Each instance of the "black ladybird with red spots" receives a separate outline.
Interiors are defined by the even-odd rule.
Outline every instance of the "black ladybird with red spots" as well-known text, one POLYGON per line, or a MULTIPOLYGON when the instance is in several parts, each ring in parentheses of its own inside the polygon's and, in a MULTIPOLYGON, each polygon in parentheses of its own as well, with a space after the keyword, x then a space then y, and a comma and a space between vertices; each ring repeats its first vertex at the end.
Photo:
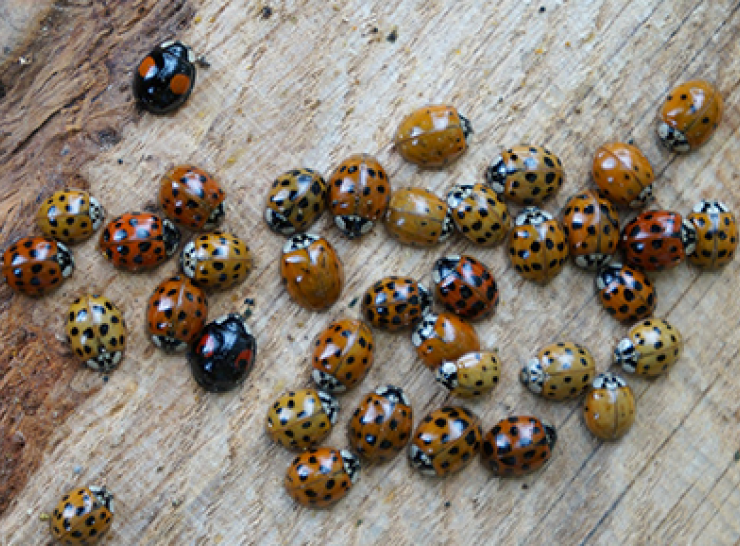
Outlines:
POLYGON ((178 41, 168 41, 157 46, 141 61, 134 76, 133 89, 135 98, 142 107, 155 114, 164 114, 179 108, 188 98, 192 91, 196 76, 195 59, 192 49, 178 41))

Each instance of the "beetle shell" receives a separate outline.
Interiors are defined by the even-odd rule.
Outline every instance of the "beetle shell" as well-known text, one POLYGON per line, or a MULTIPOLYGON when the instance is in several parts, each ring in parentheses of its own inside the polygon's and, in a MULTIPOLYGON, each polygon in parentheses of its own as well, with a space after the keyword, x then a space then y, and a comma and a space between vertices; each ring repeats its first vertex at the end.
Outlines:
POLYGON ((219 289, 229 288, 241 282, 247 277, 253 266, 253 260, 248 245, 241 239, 229 233, 216 231, 200 236, 186 245, 181 252, 180 263, 183 272, 198 285, 204 288, 219 289))
POLYGON ((274 232, 288 236, 307 230, 321 215, 325 209, 328 190, 326 182, 320 173, 308 168, 292 169, 282 174, 273 182, 266 201, 264 217, 267 224, 274 232))
POLYGON ((523 210, 517 218, 509 239, 509 257, 514 268, 523 278, 543 284, 547 283, 560 273, 564 264, 568 257, 568 249, 566 237, 558 221, 549 213, 535 207, 528 207, 523 210))
POLYGON ((382 463, 391 460, 408 444, 413 426, 413 414, 410 401, 402 389, 391 385, 378 387, 374 393, 367 394, 354 412, 349 424, 348 433, 350 446, 363 457, 369 460, 382 463))
POLYGON ((478 320, 492 315, 495 310, 499 297, 496 281, 487 266, 471 256, 462 256, 452 255, 438 259, 435 263, 432 270, 432 278, 435 285, 435 294, 438 300, 442 302, 446 309, 468 320, 478 320))
POLYGON ((98 371, 107 372, 117 367, 123 357, 126 348, 127 332, 125 321, 121 312, 107 297, 95 295, 85 295, 75 300, 68 309, 66 328, 67 341, 79 360, 90 368, 98 371))
POLYGON ((41 231, 48 237, 53 238, 68 244, 74 244, 86 240, 97 230, 101 227, 105 217, 105 211, 98 200, 85 191, 68 189, 56 192, 42 203, 37 213, 36 219, 41 231))
POLYGON ((649 317, 653 312, 657 304, 657 295, 652 283, 643 272, 617 262, 611 262, 599 270, 596 276, 596 285, 600 300, 606 311, 620 321, 625 322, 634 322, 649 317))
POLYGON ((431 300, 428 290, 420 283, 409 277, 390 276, 379 280, 366 290, 362 298, 361 313, 367 322, 376 327, 391 331, 397 331, 410 327, 420 321, 424 315, 431 311, 431 300))
POLYGON ((454 225, 450 209, 445 202, 432 192, 425 189, 410 187, 395 191, 391 199, 385 217, 385 225, 388 232, 391 237, 401 243, 417 247, 429 247, 447 240, 454 230, 454 225))
POLYGON ((396 149, 405 160, 426 168, 442 168, 461 156, 467 149, 467 140, 473 131, 470 123, 466 118, 459 114, 455 107, 447 105, 430 105, 416 110, 402 120, 395 134, 394 141, 396 149))
POLYGON ((156 215, 148 213, 132 212, 120 216, 110 221, 102 231, 100 241, 101 252, 115 267, 132 272, 154 268, 168 259, 177 249, 181 236, 179 230, 167 219, 162 219, 156 215))
POLYGON ((178 275, 167 279, 156 287, 149 299, 147 315, 148 332, 154 344, 158 347, 168 352, 177 352, 186 350, 188 346, 199 334, 206 322, 208 305, 206 296, 202 289, 196 286, 186 277, 178 275))
POLYGON ((696 246, 693 252, 688 255, 689 261, 697 267, 708 269, 715 269, 727 265, 734 257, 738 244, 738 229, 735 216, 725 204, 719 201, 711 201, 703 200, 694 207, 692 212, 687 219, 693 225, 696 235, 696 246))
POLYGON ((723 112, 723 100, 717 88, 707 81, 696 80, 687 82, 676 87, 670 91, 660 111, 660 119, 657 129, 658 135, 665 146, 672 152, 684 153, 703 145, 713 135, 721 120, 723 112))
POLYGON ((159 196, 159 203, 168 218, 177 224, 193 231, 212 230, 225 218, 225 204, 226 194, 217 181, 207 172, 197 167, 189 165, 181 165, 173 168, 163 175, 160 181, 159 196))
POLYGON ((520 477, 531 473, 539 469, 549 461, 557 441, 556 429, 552 426, 535 417, 529 416, 512 416, 498 422, 484 437, 481 454, 483 463, 495 476, 504 477, 520 477))
POLYGON ((322 441, 331 431, 337 420, 340 407, 339 402, 331 395, 322 391, 313 389, 301 389, 293 391, 289 391, 278 397, 271 406, 266 416, 265 427, 270 438, 284 447, 295 450, 304 450, 322 441))
POLYGON ((2 273, 10 287, 19 293, 30 296, 41 296, 50 292, 58 287, 64 279, 72 275, 75 265, 74 259, 70 250, 63 244, 44 237, 25 237, 18 240, 7 248, 3 255, 2 273))
POLYGON ((605 197, 614 203, 632 208, 643 208, 652 197, 654 177, 653 169, 648 160, 637 147, 626 143, 614 142, 602 145, 596 152, 592 166, 592 175, 595 182, 605 197))
POLYGON ((470 241, 479 246, 492 246, 499 243, 505 239, 511 227, 512 220, 506 204, 489 186, 481 183, 474 184, 459 184, 453 187, 447 195, 447 204, 451 212, 454 223, 458 230, 470 241))
POLYGON ((352 388, 364 378, 372 365, 374 358, 373 335, 367 324, 359 320, 343 319, 331 323, 320 333, 314 343, 312 362, 313 369, 312 376, 319 388, 331 392, 343 392, 352 388))
POLYGON ((371 231, 377 221, 382 218, 388 206, 391 195, 390 181, 384 168, 373 156, 366 154, 355 154, 343 161, 331 175, 328 185, 328 198, 329 208, 339 230, 346 236, 352 238, 359 237, 371 231))
POLYGON ((565 206, 563 214, 563 230, 568 240, 569 252, 578 266, 585 269, 594 270, 606 264, 617 251, 619 238, 619 218, 615 206, 598 192, 593 190, 585 190, 569 199, 565 206))
POLYGON ((626 262, 630 265, 649 271, 660 271, 677 266, 684 260, 686 253, 693 252, 696 242, 696 232, 692 224, 683 220, 680 214, 674 212, 661 210, 650 210, 642 213, 625 225, 621 233, 620 245, 624 253, 626 262))
POLYGON ((463 397, 474 397, 489 393, 497 386, 500 380, 500 362, 496 353, 490 352, 469 352, 453 361, 444 361, 437 370, 435 379, 451 391, 452 395, 463 397))
POLYGON ((343 266, 334 248, 325 238, 306 233, 292 236, 284 246, 280 266, 281 277, 291 298, 301 306, 307 309, 317 311, 325 309, 334 304, 340 297, 344 282, 343 266))
POLYGON ((444 361, 455 360, 467 353, 480 350, 480 340, 473 326, 451 313, 428 313, 421 322, 417 324, 412 333, 412 341, 418 356, 430 369, 435 371, 444 361))
POLYGON ((519 145, 506 150, 491 163, 486 172, 486 180, 496 192, 503 195, 507 199, 521 205, 539 205, 562 186, 565 176, 561 160, 554 154, 545 148, 538 146, 519 145))
POLYGON ((635 417, 635 399, 632 391, 624 379, 617 375, 609 373, 602 373, 597 376, 593 382, 591 391, 587 394, 583 409, 585 424, 592 434, 603 440, 615 440, 626 434, 633 424, 635 417))
POLYGON ((182 106, 191 94, 195 81, 196 73, 194 53, 191 48, 178 41, 167 41, 156 47, 141 61, 134 76, 133 89, 135 98, 142 107, 155 114, 162 114, 170 112, 182 106))
POLYGON ((584 346, 571 342, 560 342, 545 346, 538 352, 537 356, 529 361, 523 368, 520 374, 520 380, 531 392, 553 400, 564 400, 578 397, 587 390, 596 374, 596 368, 594 359, 590 351, 584 346))
POLYGON ((341 450, 325 447, 311 449, 298 455, 287 469, 284 481, 284 485, 287 492, 297 503, 307 507, 316 508, 326 507, 338 501, 346 495, 354 483, 359 480, 360 470, 360 463, 357 457, 347 450, 341 450))
POLYGON ((97 543, 109 530, 114 518, 114 495, 106 488, 92 485, 88 487, 81 487, 68 491, 57 504, 49 519, 51 533, 55 540, 66 545, 81 546, 90 546, 97 543))
POLYGON ((655 377, 668 371, 681 356, 683 349, 683 340, 679 330, 663 319, 651 318, 642 321, 632 326, 626 338, 619 341, 614 352, 615 362, 622 367, 624 371, 648 377, 655 377))

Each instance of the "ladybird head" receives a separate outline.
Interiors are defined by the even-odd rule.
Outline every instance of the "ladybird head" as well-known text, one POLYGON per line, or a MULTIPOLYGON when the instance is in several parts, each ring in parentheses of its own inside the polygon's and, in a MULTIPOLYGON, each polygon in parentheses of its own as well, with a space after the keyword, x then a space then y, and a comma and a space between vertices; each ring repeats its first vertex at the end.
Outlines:
POLYGON ((55 259, 59 266, 63 277, 67 277, 71 276, 75 268, 75 264, 73 256, 71 252, 64 244, 57 242, 57 249, 55 259))
POLYGON ((116 351, 110 352, 106 351, 104 347, 100 346, 98 355, 85 361, 85 365, 91 369, 102 372, 108 372, 116 368, 122 359, 123 355, 123 351, 116 351))
POLYGON ((436 476, 437 474, 432 464, 432 461, 429 455, 425 453, 417 446, 413 443, 411 443, 409 449, 409 460, 412 467, 418 470, 423 474, 431 476, 436 476))
POLYGON ((619 341, 614 351, 614 356, 615 362, 623 368, 626 372, 635 373, 637 367, 638 355, 635 345, 630 338, 624 338, 619 341))
POLYGON ((453 390, 459 386, 457 367, 456 362, 446 361, 439 366, 436 373, 435 379, 450 390, 453 390))
POLYGON ((156 346, 166 352, 180 352, 185 350, 188 346, 187 342, 178 339, 171 336, 152 334, 151 339, 156 346))
POLYGON ((546 422, 542 421, 543 426, 546 438, 547 444, 552 452, 556 444, 557 440, 557 433, 555 427, 546 422))
POLYGON ((291 222, 289 222, 285 215, 266 206, 264 214, 264 218, 268 226, 274 231, 280 234, 288 236, 293 235, 296 231, 296 229, 291 222))
POLYGON ((500 155, 494 159, 486 171, 486 180, 488 183, 496 193, 503 193, 505 190, 505 185, 508 174, 508 169, 503 157, 500 155))
POLYGON ((452 214, 452 210, 448 206, 446 212, 438 242, 442 242, 446 240, 451 236, 454 231, 455 227, 452 214))
POLYGON ((316 368, 312 369, 312 377, 314 381, 320 389, 333 393, 345 392, 348 388, 335 377, 328 373, 316 368))
POLYGON ((584 269, 591 270, 596 270, 608 263, 612 259, 612 254, 593 253, 591 254, 587 254, 576 256, 574 258, 576 265, 584 269))
POLYGON ((686 254, 693 254, 696 248, 697 238, 697 233, 693 224, 687 219, 683 219, 681 226, 681 240, 686 254))
POLYGON ((446 201, 449 208, 451 209, 455 209, 467 198, 472 194, 474 188, 473 184, 456 184, 448 193, 446 201))
POLYGON ((648 184, 650 185, 645 186, 634 200, 629 203, 630 208, 636 209, 644 207, 652 198, 653 193, 653 189, 652 184, 648 184))
POLYGON ((348 450, 341 450, 340 452, 344 469, 350 478, 350 480, 353 484, 359 481, 361 465, 358 457, 348 450))
POLYGON ((112 514, 114 513, 114 496, 107 488, 103 486, 98 486, 92 485, 88 487, 89 491, 93 494, 96 500, 99 504, 103 506, 112 514))
POLYGON ((599 291, 603 290, 613 283, 618 282, 622 275, 623 265, 618 262, 611 262, 611 263, 600 268, 596 276, 596 286, 599 291))
POLYGON ((426 341, 430 339, 434 336, 434 329, 439 315, 430 312, 424 316, 424 317, 414 328, 412 332, 412 342, 414 346, 418 348, 426 341))
POLYGON ((221 223, 225 216, 225 201, 221 201, 212 211, 202 229, 206 230, 210 230, 214 228, 221 223))
POLYGON ((162 221, 165 250, 167 257, 172 256, 175 252, 179 244, 181 236, 180 232, 171 221, 167 219, 163 219, 162 221))
POLYGON ((540 394, 542 392, 544 384, 544 373, 539 358, 532 358, 522 369, 520 373, 520 381, 531 391, 536 394, 540 394))
POLYGON ((659 136, 663 144, 669 151, 679 153, 685 153, 690 151, 691 147, 685 134, 681 131, 670 125, 666 121, 662 121, 658 124, 657 131, 659 136))
POLYGON ((471 123, 468 118, 459 113, 458 114, 460 121, 461 128, 465 139, 467 143, 470 135, 474 133, 471 123))
POLYGON ((105 211, 103 207, 97 199, 91 196, 89 198, 89 214, 92 224, 93 230, 97 230, 102 224, 104 220, 105 216, 105 211))
POLYGON ((287 254, 307 248, 317 241, 321 240, 320 236, 308 233, 300 233, 289 238, 283 247, 283 254, 287 254))
POLYGON ((515 222, 516 226, 520 226, 529 225, 536 226, 542 223, 553 220, 553 215, 537 207, 526 207, 516 218, 515 222))
POLYGON ((162 43, 159 47, 162 51, 169 53, 181 59, 190 63, 194 63, 196 59, 193 49, 179 41, 169 40, 162 43))
POLYGON ((717 200, 702 200, 693 207, 692 212, 699 214, 701 213, 710 214, 730 213, 729 207, 722 202, 717 200))
POLYGON ((437 284, 448 277, 453 274, 461 259, 460 255, 450 255, 438 259, 435 263, 432 270, 432 277, 434 284, 437 284))
POLYGON ((321 390, 320 389, 317 393, 323 409, 330 421, 332 425, 335 425, 337 421, 340 409, 340 405, 337 399, 331 395, 321 390))
POLYGON ((187 277, 192 278, 194 277, 196 268, 198 263, 198 258, 195 244, 192 240, 184 246, 180 256, 180 264, 181 268, 187 277))
POLYGON ((605 372, 598 375, 593 381, 592 386, 595 389, 617 390, 621 388, 627 387, 627 382, 620 376, 609 372, 605 372))
POLYGON ((431 313, 431 303, 432 303, 430 294, 428 290, 424 285, 419 282, 417 286, 419 293, 419 304, 421 308, 421 317, 431 313))
POLYGON ((344 235, 350 238, 357 238, 367 233, 372 230, 374 223, 372 220, 355 215, 337 215, 334 219, 337 227, 344 235))
POLYGON ((379 386, 374 393, 387 399, 392 403, 395 404, 401 403, 407 406, 411 406, 410 400, 401 388, 390 384, 383 386, 379 386))

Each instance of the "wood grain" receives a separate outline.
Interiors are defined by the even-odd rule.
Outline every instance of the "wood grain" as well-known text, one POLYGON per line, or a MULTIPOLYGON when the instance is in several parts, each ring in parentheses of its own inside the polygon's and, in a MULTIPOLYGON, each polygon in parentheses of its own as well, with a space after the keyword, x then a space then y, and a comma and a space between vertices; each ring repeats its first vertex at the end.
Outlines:
MULTIPOLYGON (((41 514, 50 512, 61 492, 78 484, 106 483, 116 495, 116 520, 107 544, 482 544, 732 544, 740 540, 740 509, 738 361, 738 262, 710 275, 687 266, 653 276, 659 299, 657 313, 682 330, 686 352, 667 378, 630 380, 637 399, 637 421, 628 435, 616 444, 599 442, 582 426, 579 402, 554 403, 534 398, 517 381, 519 366, 545 344, 565 338, 587 345, 605 371, 615 341, 627 332, 598 306, 591 275, 570 266, 545 288, 523 281, 513 271, 502 248, 479 249, 459 237, 430 250, 412 250, 392 242, 381 226, 360 241, 343 240, 326 216, 314 228, 328 237, 343 259, 347 281, 341 300, 325 313, 304 312, 291 302, 279 283, 278 260, 282 240, 267 229, 260 216, 268 185, 279 173, 299 165, 328 171, 350 153, 373 152, 387 168, 393 187, 421 186, 443 193, 456 181, 479 181, 487 164, 504 146, 529 142, 546 145, 564 160, 567 183, 544 207, 557 213, 570 195, 590 184, 591 155, 603 141, 632 139, 650 158, 658 176, 655 205, 687 213, 700 198, 719 198, 739 212, 740 5, 730 0, 670 0, 499 2, 406 1, 397 3, 301 0, 270 3, 274 14, 264 19, 260 5, 244 1, 159 3, 139 2, 59 3, 51 30, 11 56, 32 55, 31 66, 6 65, 12 84, 0 102, 0 156, 6 168, 0 180, 2 245, 35 229, 31 223, 38 196, 83 179, 112 216, 155 205, 156 180, 171 165, 192 161, 219 177, 229 194, 225 227, 247 240, 257 260, 253 273, 236 289, 211 295, 210 317, 242 308, 245 297, 257 300, 251 325, 258 342, 258 365, 241 391, 218 396, 203 393, 190 377, 185 358, 158 353, 144 332, 145 303, 153 287, 177 269, 174 259, 150 274, 132 275, 115 270, 99 256, 93 239, 74 248, 78 267, 72 279, 51 296, 35 302, 0 289, 0 377, 2 458, 0 472, 0 545, 45 544, 50 535, 41 514), (308 358, 313 338, 330 320, 359 313, 353 302, 375 278, 394 273, 430 280, 430 266, 438 256, 451 252, 473 254, 494 271, 503 298, 495 317, 475 325, 486 347, 500 349, 503 382, 490 397, 466 404, 481 416, 486 429, 509 414, 533 413, 555 424, 560 436, 552 461, 543 471, 522 480, 495 480, 477 463, 442 482, 415 475, 402 456, 386 466, 366 467, 353 492, 332 510, 312 511, 296 507, 280 488, 291 454, 268 441, 262 426, 269 403, 285 389, 310 385, 308 358), (103 292, 121 307, 130 326, 130 348, 122 366, 107 379, 77 366, 60 341, 64 311, 75 296, 91 290, 103 292), (130 92, 131 71, 152 45, 175 34, 209 60, 186 107, 171 116, 156 117, 136 111, 130 92), (429 102, 453 102, 471 120, 476 131, 467 154, 446 170, 429 172, 404 163, 390 146, 395 126, 409 110, 429 102), (725 118, 713 139, 695 154, 671 156, 657 143, 654 114, 670 86, 698 76, 716 82, 726 102, 725 118), (397 41, 385 40, 395 28, 397 41)), ((408 336, 376 332, 376 363, 361 386, 341 398, 340 420, 326 444, 344 447, 347 420, 365 392, 386 381, 404 387, 413 401, 417 421, 450 399, 415 355, 408 336)))

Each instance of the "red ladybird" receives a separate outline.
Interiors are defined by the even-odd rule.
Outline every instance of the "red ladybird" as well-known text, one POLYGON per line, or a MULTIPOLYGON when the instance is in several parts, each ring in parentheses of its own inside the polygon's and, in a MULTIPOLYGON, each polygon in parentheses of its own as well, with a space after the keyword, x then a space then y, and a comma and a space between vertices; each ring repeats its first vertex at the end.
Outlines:
POLYGON ((150 297, 148 306, 147 319, 148 332, 156 346, 168 352, 183 351, 187 348, 188 344, 193 341, 202 329, 207 318, 207 299, 203 290, 195 285, 186 277, 178 275, 167 279, 158 285, 150 297))
POLYGON ((66 278, 72 275, 74 268, 74 261, 71 251, 62 243, 43 237, 24 237, 15 242, 5 251, 3 258, 2 273, 10 287, 20 293, 31 296, 40 296, 49 292, 57 287, 66 278))
POLYGON ((176 224, 194 231, 208 231, 214 229, 223 219, 225 215, 225 202, 226 194, 216 180, 207 172, 197 167, 189 165, 181 165, 169 170, 160 180, 159 202, 166 215, 176 224))
POLYGON ((674 267, 682 262, 687 254, 692 254, 696 245, 696 231, 693 225, 688 220, 683 220, 680 214, 674 212, 662 210, 654 210, 641 213, 623 228, 620 243, 625 255, 626 262, 631 265, 649 271, 659 271, 674 267))
POLYGON ((487 266, 471 256, 460 256, 452 255, 438 259, 433 266, 432 275, 436 296, 448 310, 466 319, 475 320, 489 316, 493 313, 498 302, 498 291, 496 281, 487 266))
POLYGON ((485 465, 494 475, 502 477, 519 477, 535 471, 543 466, 550 458, 558 437, 555 428, 541 421, 537 417, 523 416, 512 416, 497 423, 484 437, 482 449, 482 459, 485 465))
POLYGON ((320 389, 333 393, 345 391, 352 388, 364 378, 374 361, 373 335, 368 325, 363 321, 344 318, 330 323, 319 335, 315 340, 312 358, 312 377, 320 389))
POLYGON ((601 302, 607 311, 618 320, 624 322, 635 322, 651 316, 657 304, 657 297, 654 287, 645 274, 641 271, 617 262, 612 262, 600 269, 596 277, 596 284, 601 302))
POLYGON ((103 230, 100 240, 100 247, 103 255, 117 267, 129 271, 136 271, 152 268, 162 263, 175 252, 180 240, 180 232, 170 221, 149 213, 131 212, 113 219, 103 230))

